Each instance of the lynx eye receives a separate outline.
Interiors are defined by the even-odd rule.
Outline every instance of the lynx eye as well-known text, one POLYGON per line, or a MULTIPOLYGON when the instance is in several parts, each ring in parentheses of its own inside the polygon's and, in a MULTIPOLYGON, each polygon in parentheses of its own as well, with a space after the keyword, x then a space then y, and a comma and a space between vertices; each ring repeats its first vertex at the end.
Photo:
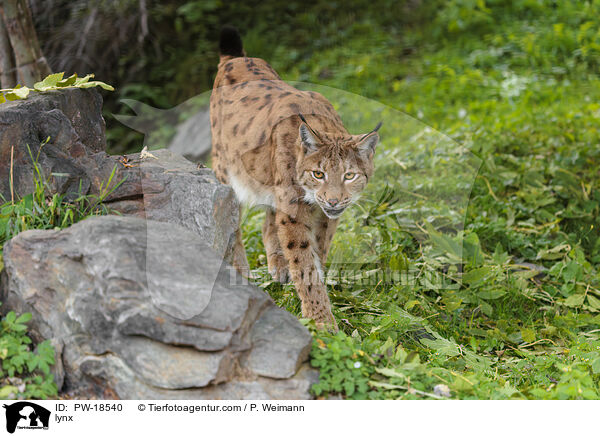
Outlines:
POLYGON ((353 180, 356 176, 356 173, 348 172, 349 173, 345 173, 344 178, 345 181, 353 180))
POLYGON ((312 171, 312 174, 314 178, 320 180, 324 178, 324 173, 321 171, 312 171))

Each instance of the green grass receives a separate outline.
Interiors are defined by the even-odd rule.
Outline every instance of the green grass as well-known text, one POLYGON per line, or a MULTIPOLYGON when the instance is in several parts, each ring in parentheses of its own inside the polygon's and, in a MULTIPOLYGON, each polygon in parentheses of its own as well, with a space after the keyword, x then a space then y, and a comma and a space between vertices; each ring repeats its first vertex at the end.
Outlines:
MULTIPOLYGON (((343 277, 329 278, 329 290, 341 332, 335 336, 316 331, 311 362, 321 369, 321 381, 312 388, 318 396, 339 395, 348 398, 443 398, 445 384, 452 398, 506 399, 511 398, 600 399, 600 194, 599 163, 600 82, 597 76, 600 58, 600 2, 500 1, 445 1, 427 25, 395 32, 368 17, 347 24, 345 42, 313 50, 310 57, 297 58, 287 46, 278 47, 269 59, 284 79, 307 82, 331 99, 352 133, 370 130, 380 118, 385 121, 376 155, 376 175, 358 204, 344 214, 329 257, 330 266, 346 268, 343 277), (444 279, 441 287, 427 284, 431 277, 444 279)), ((263 213, 250 209, 243 229, 251 266, 265 278, 259 282, 281 306, 300 316, 300 305, 293 288, 269 281, 260 230, 263 213)))

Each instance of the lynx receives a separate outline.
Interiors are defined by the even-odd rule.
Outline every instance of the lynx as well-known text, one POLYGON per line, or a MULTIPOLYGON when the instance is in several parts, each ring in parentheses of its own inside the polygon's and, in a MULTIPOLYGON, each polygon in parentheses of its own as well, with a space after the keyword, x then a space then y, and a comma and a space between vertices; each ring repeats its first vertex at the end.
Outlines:
POLYGON ((275 71, 263 59, 246 57, 239 32, 232 28, 225 28, 221 31, 219 64, 210 101, 210 116, 213 142, 212 165, 219 181, 232 187, 242 204, 266 206, 266 217, 262 232, 269 272, 279 282, 293 281, 301 303, 303 316, 314 320, 319 328, 337 329, 322 271, 339 218, 364 189, 373 173, 373 157, 379 138, 377 132, 381 123, 371 132, 361 135, 349 135, 336 111, 328 100, 316 92, 299 90, 283 82, 275 71))

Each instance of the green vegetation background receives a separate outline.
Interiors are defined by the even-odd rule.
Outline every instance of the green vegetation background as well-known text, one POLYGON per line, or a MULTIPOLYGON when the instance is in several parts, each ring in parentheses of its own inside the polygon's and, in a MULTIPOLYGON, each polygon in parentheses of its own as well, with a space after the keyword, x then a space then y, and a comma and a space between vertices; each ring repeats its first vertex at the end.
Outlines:
MULTIPOLYGON (((458 267, 448 232, 438 233, 446 223, 440 219, 436 195, 449 184, 458 184, 457 175, 440 172, 430 163, 432 156, 418 153, 419 144, 406 144, 393 131, 404 126, 385 125, 377 159, 378 174, 360 203, 343 218, 329 260, 365 251, 365 238, 376 242, 366 247, 364 270, 405 269, 422 273, 450 264, 446 278, 463 281, 459 290, 431 290, 418 281, 412 284, 389 281, 364 286, 359 280, 331 284, 330 290, 342 331, 338 336, 317 333, 312 362, 321 368, 321 382, 313 388, 318 395, 337 394, 350 398, 429 398, 446 394, 445 385, 453 398, 600 398, 600 274, 598 147, 600 32, 600 2, 531 0, 458 0, 444 2, 263 2, 243 5, 215 2, 187 2, 172 12, 179 34, 193 41, 188 52, 178 45, 172 49, 172 61, 148 69, 148 79, 157 81, 157 87, 124 88, 129 97, 143 97, 147 103, 161 104, 164 98, 183 99, 210 88, 217 59, 215 37, 219 25, 228 22, 240 27, 248 55, 266 58, 285 79, 336 87, 380 102, 416 118, 468 148, 483 161, 468 203, 464 232, 453 239, 465 238, 465 268, 458 267), (422 211, 415 226, 406 219, 415 208, 422 211)), ((268 282, 260 235, 261 211, 248 211, 244 232, 252 266, 264 273, 261 283, 282 306, 299 315, 299 302, 291 287, 268 282)), ((361 110, 350 101, 333 101, 346 121, 367 131, 376 117, 360 116, 361 110)))
MULTIPOLYGON (((130 98, 165 109, 210 89, 218 58, 216 40, 220 26, 230 22, 241 30, 248 55, 266 58, 284 79, 324 85, 366 97, 405 113, 469 149, 482 163, 463 211, 464 230, 450 231, 458 222, 446 219, 439 196, 464 180, 436 164, 436 154, 421 148, 419 137, 396 134, 404 124, 385 123, 376 158, 377 175, 358 204, 345 214, 335 237, 330 260, 360 254, 365 261, 364 276, 389 269, 416 272, 417 281, 387 280, 365 285, 359 278, 330 282, 330 291, 341 332, 335 336, 316 331, 311 362, 321 369, 321 381, 312 388, 318 396, 339 395, 345 398, 505 398, 600 399, 600 199, 598 127, 600 118, 600 1, 505 0, 397 1, 381 0, 344 2, 272 1, 254 2, 188 1, 154 3, 149 10, 150 37, 140 46, 121 51, 117 67, 108 72, 94 71, 99 79, 115 85, 117 91, 106 103, 109 142, 114 153, 141 149, 141 136, 116 123, 109 114, 124 110, 117 99, 130 98), (431 271, 442 271, 448 281, 460 283, 457 289, 431 289, 421 281, 431 271)), ((243 229, 251 266, 265 278, 258 281, 282 306, 299 316, 299 302, 292 287, 272 283, 267 277, 260 232, 262 212, 249 209, 243 229)), ((330 97, 346 121, 357 129, 370 130, 377 116, 363 116, 364 109, 332 92, 330 97)), ((124 11, 138 2, 115 2, 124 11)), ((51 31, 41 28, 42 39, 51 31)))

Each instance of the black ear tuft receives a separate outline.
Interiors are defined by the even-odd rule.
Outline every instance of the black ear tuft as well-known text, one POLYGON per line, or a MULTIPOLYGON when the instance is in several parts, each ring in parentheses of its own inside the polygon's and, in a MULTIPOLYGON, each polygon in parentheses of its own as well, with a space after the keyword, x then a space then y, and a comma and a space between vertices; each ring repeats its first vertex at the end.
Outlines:
POLYGON ((226 55, 238 57, 242 57, 245 56, 241 37, 238 31, 235 27, 231 26, 224 26, 221 30, 219 44, 220 55, 226 55))

